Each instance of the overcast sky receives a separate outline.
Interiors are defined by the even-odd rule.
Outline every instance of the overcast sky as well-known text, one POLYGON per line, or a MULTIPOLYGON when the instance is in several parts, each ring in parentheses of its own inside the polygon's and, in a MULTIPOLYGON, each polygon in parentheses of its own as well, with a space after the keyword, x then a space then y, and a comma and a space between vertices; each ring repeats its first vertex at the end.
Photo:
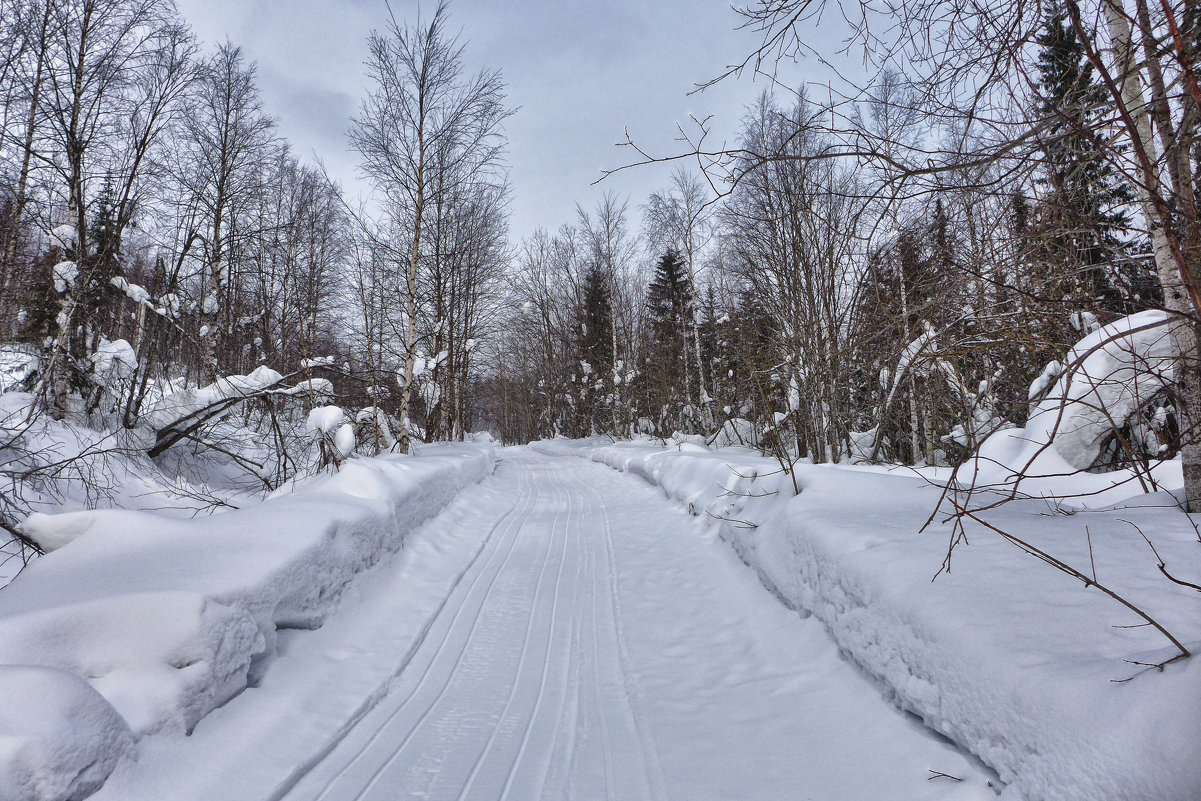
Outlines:
MULTIPOLYGON (((650 192, 665 185, 671 169, 644 168, 611 177, 598 186, 590 186, 602 170, 623 164, 633 155, 615 147, 627 125, 634 139, 659 153, 673 150, 676 121, 687 123, 689 114, 716 116, 719 135, 730 138, 745 107, 766 84, 745 78, 690 96, 694 84, 719 74, 727 64, 749 52, 758 40, 751 31, 734 31, 740 19, 723 0, 452 0, 450 29, 462 32, 468 69, 500 69, 507 86, 509 105, 520 109, 507 123, 514 244, 540 226, 551 230, 574 219, 577 202, 591 210, 606 189, 630 200, 631 224, 637 226, 637 210, 650 192)), ((303 159, 318 155, 351 195, 357 194, 354 154, 348 151, 344 132, 368 87, 362 64, 367 34, 386 20, 383 0, 177 0, 181 12, 208 46, 228 37, 256 62, 265 106, 303 159)), ((415 22, 418 5, 414 0, 392 0, 397 18, 415 22)), ((435 3, 426 1, 421 8, 429 15, 435 3)))

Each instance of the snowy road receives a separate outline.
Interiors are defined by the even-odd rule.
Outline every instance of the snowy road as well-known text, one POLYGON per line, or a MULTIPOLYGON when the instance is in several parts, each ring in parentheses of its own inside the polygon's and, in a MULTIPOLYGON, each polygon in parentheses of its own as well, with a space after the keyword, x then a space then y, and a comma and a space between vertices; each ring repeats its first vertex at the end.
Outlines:
POLYGON ((97 799, 410 799, 675 799, 687 801, 706 799, 983 799, 995 797, 984 769, 887 702, 879 688, 841 658, 820 625, 785 609, 707 528, 643 483, 582 459, 543 456, 524 449, 507 451, 496 473, 411 537, 401 557, 375 568, 318 632, 281 632, 280 656, 266 665, 260 687, 247 691, 202 722, 191 737, 159 736, 142 741, 139 762, 120 768, 97 799), (930 778, 932 770, 962 779, 930 778))

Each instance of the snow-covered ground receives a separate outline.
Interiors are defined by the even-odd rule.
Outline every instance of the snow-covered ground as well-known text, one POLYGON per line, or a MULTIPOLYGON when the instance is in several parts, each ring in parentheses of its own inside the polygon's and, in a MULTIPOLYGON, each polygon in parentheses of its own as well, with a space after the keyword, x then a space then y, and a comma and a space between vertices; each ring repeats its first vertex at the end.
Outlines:
POLYGON ((190 731, 200 719, 258 681, 278 653, 279 631, 319 627, 353 577, 403 545, 406 534, 438 511, 464 487, 488 475, 494 464, 494 447, 485 443, 426 448, 416 457, 352 461, 336 474, 314 478, 262 503, 213 517, 189 520, 143 511, 97 510, 34 518, 28 530, 48 545, 61 546, 34 562, 0 593, 0 671, 8 681, 0 702, 0 795, 6 799, 76 799, 95 789, 120 759, 135 755, 134 741, 152 734, 190 731))
MULTIPOLYGON (((918 533, 939 502, 939 488, 913 471, 797 465, 800 497, 774 461, 737 448, 709 451, 692 445, 620 444, 554 441, 536 445, 545 452, 583 455, 647 480, 688 510, 715 523, 724 538, 784 603, 821 621, 840 649, 873 677, 896 703, 980 758, 998 773, 1006 786, 1002 798, 1186 801, 1201 798, 1201 664, 1196 656, 1158 670, 1131 663, 1160 663, 1176 653, 1167 640, 1121 604, 1021 551, 981 525, 968 524, 966 544, 955 549, 950 571, 933 580, 946 554, 951 526, 936 524, 918 533)), ((1171 571, 1198 583, 1201 537, 1169 492, 1139 495, 1137 482, 1066 501, 1030 497, 982 514, 985 520, 1078 568, 1144 609, 1195 652, 1201 651, 1201 592, 1168 582, 1135 525, 1149 537, 1171 571)), ((1032 479, 1025 489, 1094 493, 1124 474, 1032 479)), ((1169 487, 1179 463, 1166 463, 1156 470, 1169 487)))
POLYGON ((496 472, 407 539, 405 549, 368 572, 318 632, 289 632, 280 639, 281 656, 262 671, 261 682, 198 723, 190 737, 171 729, 141 740, 137 761, 124 761, 95 801, 155 799, 454 799, 798 799, 986 799, 995 797, 990 771, 892 705, 879 686, 844 659, 817 619, 801 619, 771 596, 711 528, 674 507, 654 489, 585 460, 507 448, 496 472))
MULTIPOLYGON (((0 593, 0 800, 143 799, 552 798, 691 799, 953 799, 1193 801, 1201 797, 1201 661, 1184 659, 1152 620, 1192 652, 1201 651, 1201 592, 1164 574, 1201 584, 1201 530, 1179 509, 1180 463, 1172 460, 1109 473, 1077 472, 1099 453, 1097 406, 1122 419, 1137 410, 1132 393, 1088 376, 1117 374, 1127 357, 1145 362, 1157 343, 1146 328, 1147 346, 1090 349, 1078 368, 1045 375, 1027 428, 998 430, 959 472, 977 486, 955 497, 975 511, 960 530, 935 513, 950 470, 798 465, 791 476, 754 450, 679 441, 552 441, 498 452, 489 442, 424 447, 416 457, 349 458, 337 472, 289 482, 263 502, 221 475, 220 461, 194 464, 202 484, 170 483, 135 432, 99 432, 59 421, 22 428, 24 395, 5 393, 0 415, 28 454, 84 456, 44 491, 28 487, 24 504, 61 513, 32 515, 21 526, 49 551, 0 593), (189 519, 224 496, 245 508, 189 519), (1030 555, 1031 550, 1078 570, 1075 578, 1030 555), (139 508, 89 509, 99 501, 139 508)), ((329 406, 308 416, 335 461, 349 454, 343 411, 329 406)))

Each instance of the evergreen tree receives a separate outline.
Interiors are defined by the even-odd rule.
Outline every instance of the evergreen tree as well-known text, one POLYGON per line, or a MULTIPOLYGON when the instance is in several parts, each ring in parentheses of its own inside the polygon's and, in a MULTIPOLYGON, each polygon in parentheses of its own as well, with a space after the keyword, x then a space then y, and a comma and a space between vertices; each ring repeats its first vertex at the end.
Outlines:
POLYGON ((669 249, 660 257, 647 291, 648 340, 646 344, 642 375, 652 413, 660 417, 660 429, 683 427, 690 428, 690 416, 684 413, 684 405, 691 406, 696 397, 693 391, 699 370, 688 346, 692 336, 694 298, 684 262, 677 250, 669 249))
POLYGON ((655 274, 648 287, 647 298, 652 333, 657 340, 674 345, 686 335, 685 329, 689 324, 689 315, 693 301, 691 286, 684 263, 676 250, 669 248, 660 258, 656 266, 655 274))
POLYGON ((59 298, 54 288, 53 267, 63 260, 63 250, 53 245, 31 263, 25 283, 17 336, 17 341, 35 346, 43 351, 43 364, 49 355, 48 347, 57 329, 56 317, 59 311, 59 298))
POLYGON ((111 186, 106 183, 98 200, 97 209, 89 231, 92 241, 92 246, 85 262, 80 265, 80 276, 85 280, 79 291, 79 323, 83 325, 89 336, 76 344, 85 349, 72 355, 82 359, 94 352, 101 336, 116 337, 119 314, 125 296, 111 285, 112 279, 122 275, 121 260, 121 237, 111 186))
POLYGON ((729 403, 725 389, 730 383, 728 362, 731 336, 730 332, 729 316, 719 304, 714 287, 711 283, 706 288, 700 311, 699 333, 704 384, 712 390, 712 398, 717 404, 718 410, 729 403))
POLYGON ((580 304, 576 316, 574 351, 576 355, 575 375, 576 421, 576 436, 607 429, 606 421, 612 420, 608 412, 606 377, 612 373, 612 351, 609 333, 614 312, 609 278, 599 264, 592 264, 585 271, 582 282, 580 304))
POLYGON ((932 254, 933 268, 940 280, 949 280, 956 274, 956 259, 954 251, 955 246, 953 233, 941 197, 936 197, 935 202, 932 223, 932 254))
POLYGON ((1061 293, 1074 308, 1123 314, 1145 306, 1152 299, 1144 297, 1141 304, 1131 294, 1150 292, 1146 284, 1155 282, 1148 267, 1132 260, 1129 209, 1134 199, 1130 188, 1119 176, 1106 152, 1112 146, 1103 140, 1106 91, 1097 78, 1061 0, 1051 0, 1042 33, 1038 36, 1038 111, 1046 125, 1040 144, 1044 159, 1045 175, 1050 191, 1040 209, 1041 247, 1045 261, 1066 271, 1066 285, 1061 293))
POLYGON ((768 420, 773 410, 785 407, 785 387, 772 376, 778 377, 778 372, 773 369, 779 361, 779 331, 774 318, 752 286, 748 285, 741 291, 729 325, 732 333, 730 367, 736 403, 731 404, 730 416, 744 417, 754 420, 768 420))

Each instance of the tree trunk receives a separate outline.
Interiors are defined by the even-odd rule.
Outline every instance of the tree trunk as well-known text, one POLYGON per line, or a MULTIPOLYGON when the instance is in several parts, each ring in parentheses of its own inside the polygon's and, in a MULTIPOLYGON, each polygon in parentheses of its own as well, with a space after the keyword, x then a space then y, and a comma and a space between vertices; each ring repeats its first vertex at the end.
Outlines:
POLYGON ((417 337, 416 323, 417 277, 422 235, 422 218, 424 209, 425 157, 424 130, 419 130, 418 165, 412 246, 407 276, 407 286, 406 308, 407 320, 405 344, 406 353, 405 364, 405 382, 401 392, 399 412, 401 431, 397 439, 397 446, 400 453, 408 454, 412 450, 409 432, 409 417, 415 365, 415 348, 417 337))
MULTIPOLYGON (((1172 222, 1165 199, 1155 195, 1164 187, 1159 171, 1159 159, 1147 103, 1141 87, 1130 23, 1119 0, 1106 0, 1104 6, 1123 103, 1128 116, 1128 133, 1132 140, 1139 179, 1135 183, 1142 212, 1147 222, 1159 280, 1164 292, 1165 307, 1172 315, 1170 336, 1175 357, 1175 384, 1181 410, 1181 450, 1186 511, 1201 512, 1201 439, 1198 435, 1198 424, 1201 419, 1201 364, 1198 359, 1197 309, 1195 301, 1196 287, 1190 285, 1188 277, 1201 267, 1194 252, 1179 252, 1173 245, 1169 228, 1172 222)), ((1074 23, 1079 19, 1077 10, 1073 15, 1074 23)))

